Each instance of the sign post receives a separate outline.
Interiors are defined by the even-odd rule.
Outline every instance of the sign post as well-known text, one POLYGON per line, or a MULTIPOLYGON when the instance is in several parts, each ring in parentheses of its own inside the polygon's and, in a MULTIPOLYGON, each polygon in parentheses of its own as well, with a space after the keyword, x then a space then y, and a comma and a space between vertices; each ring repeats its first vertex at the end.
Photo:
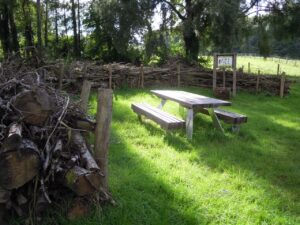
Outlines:
POLYGON ((236 96, 236 61, 237 57, 236 53, 231 53, 227 54, 227 53, 225 54, 214 54, 213 76, 213 90, 215 91, 217 87, 217 69, 224 68, 222 69, 228 68, 232 68, 233 70, 233 74, 232 95, 235 96, 236 96))

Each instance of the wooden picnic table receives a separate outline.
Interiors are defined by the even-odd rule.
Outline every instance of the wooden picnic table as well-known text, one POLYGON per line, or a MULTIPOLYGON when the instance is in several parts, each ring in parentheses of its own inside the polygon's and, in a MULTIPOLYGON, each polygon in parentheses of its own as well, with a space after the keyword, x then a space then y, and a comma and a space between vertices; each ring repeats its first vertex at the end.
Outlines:
POLYGON ((194 117, 198 111, 204 108, 208 110, 213 122, 214 126, 218 129, 224 132, 218 117, 214 110, 220 106, 230 106, 231 102, 226 101, 213 98, 184 91, 168 90, 151 90, 151 94, 152 93, 162 99, 162 100, 158 108, 162 109, 165 104, 167 100, 170 100, 178 103, 187 109, 186 123, 186 127, 187 137, 191 139, 193 135, 193 123, 194 117))

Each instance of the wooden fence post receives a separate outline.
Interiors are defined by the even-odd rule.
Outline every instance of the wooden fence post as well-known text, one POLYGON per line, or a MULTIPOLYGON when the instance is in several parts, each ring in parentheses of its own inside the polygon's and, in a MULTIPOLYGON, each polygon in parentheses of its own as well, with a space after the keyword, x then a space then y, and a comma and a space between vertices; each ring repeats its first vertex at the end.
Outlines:
POLYGON ((225 68, 223 68, 223 87, 225 90, 226 86, 226 79, 225 68))
POLYGON ((106 191, 108 191, 108 160, 109 146, 110 128, 112 116, 112 107, 113 93, 112 89, 98 89, 98 93, 97 112, 96 118, 95 141, 95 148, 94 150, 95 158, 100 168, 100 169, 104 176, 101 178, 101 182, 102 188, 106 191))
POLYGON ((285 73, 283 72, 281 76, 280 85, 280 97, 283 98, 284 96, 285 82, 285 73))
POLYGON ((248 74, 252 73, 251 72, 251 67, 249 66, 251 66, 249 61, 248 64, 248 74))
POLYGON ((280 71, 280 64, 278 64, 277 69, 277 74, 279 77, 280 71))
POLYGON ((60 70, 58 82, 58 88, 61 92, 62 88, 63 80, 65 65, 64 67, 64 63, 63 62, 60 66, 60 70))
POLYGON ((140 85, 141 88, 144 88, 144 68, 143 64, 141 64, 140 71, 141 82, 140 85))
POLYGON ((237 55, 236 52, 233 56, 233 79, 232 94, 234 98, 236 95, 236 89, 237 77, 236 70, 237 64, 236 66, 237 62, 237 55))
POLYGON ((80 97, 81 101, 81 108, 85 114, 88 110, 88 104, 92 82, 88 81, 89 80, 84 80, 81 93, 80 97))
POLYGON ((214 54, 214 58, 213 73, 213 91, 217 90, 216 89, 217 83, 217 70, 216 72, 217 68, 217 54, 214 54))
POLYGON ((177 66, 177 86, 180 87, 181 85, 181 68, 179 63, 177 66))
POLYGON ((113 65, 109 64, 109 88, 112 89, 112 66, 113 65))
POLYGON ((260 77, 260 70, 258 70, 258 73, 256 81, 256 93, 260 92, 259 91, 259 87, 260 77))

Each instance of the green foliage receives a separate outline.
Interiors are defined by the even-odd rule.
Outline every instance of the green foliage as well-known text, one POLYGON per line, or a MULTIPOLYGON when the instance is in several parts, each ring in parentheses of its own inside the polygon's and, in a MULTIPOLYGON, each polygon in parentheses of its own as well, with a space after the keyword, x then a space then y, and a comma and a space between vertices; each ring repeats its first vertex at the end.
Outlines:
POLYGON ((92 37, 94 37, 98 46, 98 51, 103 52, 104 61, 106 57, 110 60, 127 60, 132 57, 129 55, 130 45, 136 43, 135 35, 145 24, 145 12, 141 6, 147 7, 148 1, 142 1, 135 0, 129 1, 123 0, 119 1, 115 0, 109 1, 97 0, 92 3, 89 10, 89 15, 85 22, 90 29, 92 29, 92 37))
POLYGON ((150 65, 160 65, 162 61, 160 57, 156 55, 152 55, 148 63, 150 65))
POLYGON ((265 58, 269 56, 271 51, 269 42, 269 38, 268 33, 264 24, 262 23, 264 22, 260 22, 259 25, 259 39, 258 46, 260 55, 264 57, 265 58))
POLYGON ((298 38, 300 37, 300 25, 299 27, 300 21, 300 4, 299 0, 291 1, 293 0, 287 0, 282 3, 283 4, 278 3, 273 5, 272 11, 270 16, 270 20, 272 25, 273 32, 275 37, 280 40, 298 38))
POLYGON ((238 23, 244 18, 240 16, 240 0, 227 0, 223 1, 219 0, 215 0, 212 8, 213 13, 212 14, 212 24, 210 30, 210 37, 215 47, 214 48, 216 52, 222 52, 220 53, 228 52, 232 52, 232 49, 236 43, 238 39, 239 33, 239 28, 240 24, 238 23))

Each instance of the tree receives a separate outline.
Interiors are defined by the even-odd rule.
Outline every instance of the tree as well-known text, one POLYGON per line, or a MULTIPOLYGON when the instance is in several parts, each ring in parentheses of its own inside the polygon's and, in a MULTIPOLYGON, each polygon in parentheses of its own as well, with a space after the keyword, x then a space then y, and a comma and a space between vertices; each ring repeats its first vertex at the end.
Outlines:
POLYGON ((70 0, 71 2, 71 11, 72 17, 73 33, 73 48, 74 54, 76 57, 80 57, 80 47, 78 41, 77 25, 76 12, 76 6, 74 0, 70 0))
POLYGON ((80 15, 81 17, 80 12, 80 7, 81 9, 80 5, 80 1, 78 0, 77 1, 77 11, 78 27, 78 44, 80 51, 81 49, 81 20, 80 15))
POLYGON ((31 16, 32 14, 31 10, 30 1, 28 0, 22 0, 22 6, 23 22, 25 41, 25 53, 27 58, 29 58, 35 56, 34 46, 34 42, 32 24, 32 20, 31 16))
POLYGON ((45 17, 44 32, 44 37, 45 47, 48 47, 48 27, 49 11, 49 0, 44 0, 45 6, 45 17))
POLYGON ((194 0, 196 1, 190 0, 179 1, 173 0, 164 0, 162 1, 169 5, 171 10, 178 16, 182 23, 182 29, 185 46, 186 55, 187 59, 192 60, 197 60, 199 51, 199 37, 203 34, 209 23, 209 9, 210 1, 206 0, 194 0))
POLYGON ((1 43, 5 57, 7 57, 9 54, 11 50, 10 38, 9 31, 9 14, 7 4, 6 4, 2 1, 1 0, 0 11, 0 33, 1 43))
POLYGON ((279 40, 284 40, 296 38, 300 37, 300 1, 298 0, 286 0, 282 3, 277 1, 269 3, 269 7, 271 12, 270 17, 273 32, 275 37, 279 40))
POLYGON ((213 43, 216 51, 223 53, 226 52, 231 52, 235 43, 237 42, 241 25, 239 21, 245 18, 240 16, 241 10, 240 6, 241 2, 240 0, 214 0, 214 3, 212 7, 212 14, 210 32, 209 36, 213 43))
POLYGON ((0 3, 0 37, 3 50, 5 56, 7 57, 10 53, 14 53, 19 56, 20 55, 19 48, 18 34, 14 16, 15 10, 17 5, 15 0, 9 1, 1 0, 0 3))
POLYGON ((129 51, 136 42, 136 36, 142 34, 142 29, 146 26, 149 15, 149 11, 153 10, 154 6, 150 0, 116 0, 114 1, 94 0, 89 9, 89 14, 86 20, 86 24, 92 32, 92 35, 95 39, 96 43, 93 51, 103 55, 104 60, 130 60, 129 51))
POLYGON ((270 48, 268 32, 267 33, 266 26, 262 18, 259 18, 258 21, 259 40, 258 45, 259 50, 259 54, 265 58, 267 58, 270 54, 271 49, 270 48))
POLYGON ((37 48, 38 46, 38 53, 40 57, 42 54, 42 23, 41 19, 42 21, 41 12, 41 4, 40 0, 37 0, 36 6, 37 10, 37 33, 38 43, 37 48))

